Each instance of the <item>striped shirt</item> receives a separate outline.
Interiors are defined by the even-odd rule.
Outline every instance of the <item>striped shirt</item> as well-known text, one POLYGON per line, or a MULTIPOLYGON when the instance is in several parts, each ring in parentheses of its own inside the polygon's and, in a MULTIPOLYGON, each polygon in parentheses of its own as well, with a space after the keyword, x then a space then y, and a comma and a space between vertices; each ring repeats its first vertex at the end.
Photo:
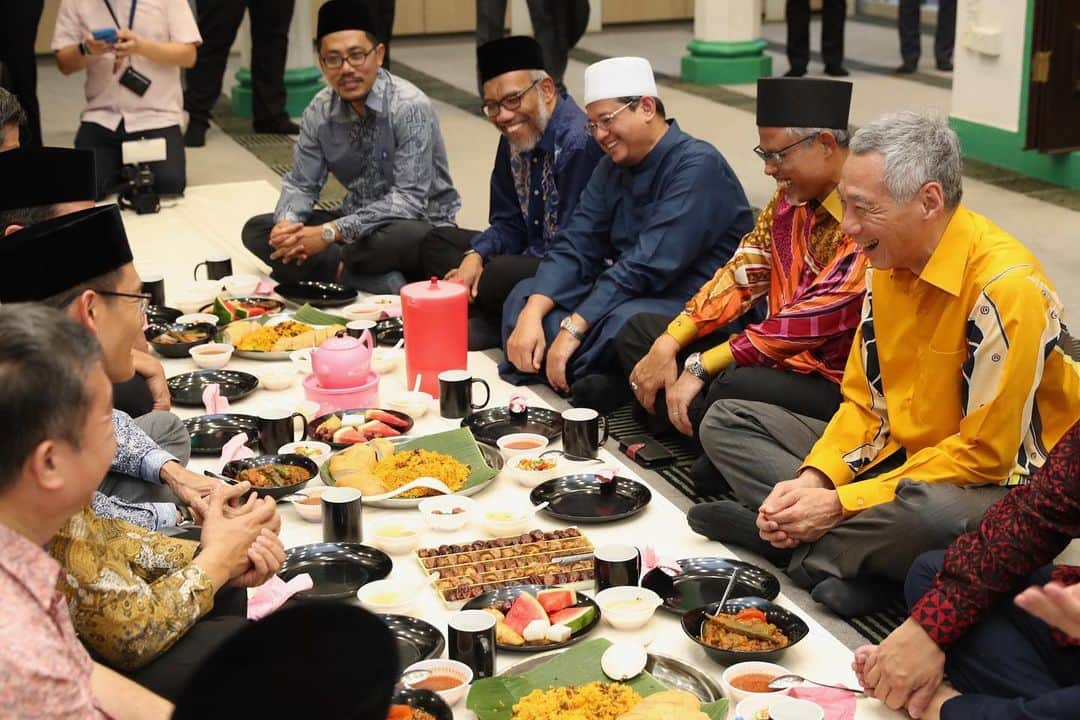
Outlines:
POLYGON ((666 329, 683 347, 738 318, 763 298, 768 301, 767 319, 729 337, 725 346, 703 353, 702 363, 712 373, 720 371, 726 363, 718 359, 728 355, 740 366, 772 366, 804 374, 817 373, 839 384, 859 319, 863 296, 866 258, 840 229, 841 207, 835 190, 823 203, 792 205, 778 191, 761 213, 753 230, 744 237, 733 256, 687 304, 685 310, 666 329))
POLYGON ((1080 370, 1058 345, 1063 329, 1061 303, 1038 261, 1023 245, 985 218, 960 205, 923 271, 918 276, 905 269, 870 270, 860 326, 842 381, 843 403, 804 463, 825 473, 837 487, 840 499, 846 510, 857 511, 892 499, 899 479, 960 484, 1019 484, 1046 461, 1047 451, 1080 418, 1080 370), (855 483, 858 474, 902 450, 906 459, 898 468, 855 483))

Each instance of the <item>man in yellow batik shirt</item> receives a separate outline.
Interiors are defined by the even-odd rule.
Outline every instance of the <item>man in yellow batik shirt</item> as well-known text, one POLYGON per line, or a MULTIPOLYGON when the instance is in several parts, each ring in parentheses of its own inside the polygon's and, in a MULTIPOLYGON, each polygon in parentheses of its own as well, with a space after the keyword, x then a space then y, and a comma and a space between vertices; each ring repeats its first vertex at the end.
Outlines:
POLYGON ((828 424, 764 403, 725 399, 713 405, 705 420, 729 428, 709 454, 739 498, 757 513, 731 501, 696 506, 691 512, 693 529, 707 537, 758 551, 782 567, 817 600, 843 616, 863 615, 894 599, 913 559, 927 550, 942 548, 978 524, 985 510, 1043 463, 1051 446, 1080 418, 1080 371, 1058 344, 1064 332, 1061 304, 1036 257, 1003 230, 961 204, 961 159, 958 138, 943 119, 897 112, 863 127, 853 138, 838 190, 845 205, 842 229, 864 250, 871 264, 861 322, 842 380, 843 402, 828 424))

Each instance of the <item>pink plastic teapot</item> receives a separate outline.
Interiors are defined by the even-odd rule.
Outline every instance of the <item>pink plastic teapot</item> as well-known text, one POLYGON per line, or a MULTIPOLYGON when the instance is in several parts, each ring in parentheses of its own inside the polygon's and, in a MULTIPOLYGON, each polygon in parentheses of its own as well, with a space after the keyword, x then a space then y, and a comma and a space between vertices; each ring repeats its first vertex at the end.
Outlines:
POLYGON ((320 387, 335 389, 358 387, 368 380, 371 372, 370 363, 374 345, 374 341, 369 330, 364 330, 360 338, 351 337, 342 332, 326 340, 316 349, 311 352, 312 368, 320 387))

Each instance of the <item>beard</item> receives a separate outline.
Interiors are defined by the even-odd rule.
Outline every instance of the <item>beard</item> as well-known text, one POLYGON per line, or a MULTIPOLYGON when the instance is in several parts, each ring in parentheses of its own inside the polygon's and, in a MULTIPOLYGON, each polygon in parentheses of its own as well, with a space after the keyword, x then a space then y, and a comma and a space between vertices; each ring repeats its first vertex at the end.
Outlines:
POLYGON ((512 150, 519 153, 530 152, 536 147, 542 137, 551 118, 551 110, 542 103, 538 105, 535 123, 531 123, 531 130, 527 138, 522 143, 516 143, 508 139, 512 150))

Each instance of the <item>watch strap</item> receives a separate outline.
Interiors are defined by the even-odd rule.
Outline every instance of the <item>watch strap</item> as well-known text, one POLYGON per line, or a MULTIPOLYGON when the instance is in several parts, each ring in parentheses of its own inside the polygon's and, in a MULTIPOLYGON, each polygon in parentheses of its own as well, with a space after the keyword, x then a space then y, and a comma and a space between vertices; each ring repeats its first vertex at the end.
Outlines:
POLYGON ((711 375, 704 366, 701 361, 701 353, 693 353, 688 357, 684 366, 685 370, 700 380, 707 382, 711 379, 711 375))
POLYGON ((564 330, 574 338, 579 341, 583 341, 585 337, 585 333, 576 326, 570 316, 566 316, 560 324, 560 328, 564 330))

